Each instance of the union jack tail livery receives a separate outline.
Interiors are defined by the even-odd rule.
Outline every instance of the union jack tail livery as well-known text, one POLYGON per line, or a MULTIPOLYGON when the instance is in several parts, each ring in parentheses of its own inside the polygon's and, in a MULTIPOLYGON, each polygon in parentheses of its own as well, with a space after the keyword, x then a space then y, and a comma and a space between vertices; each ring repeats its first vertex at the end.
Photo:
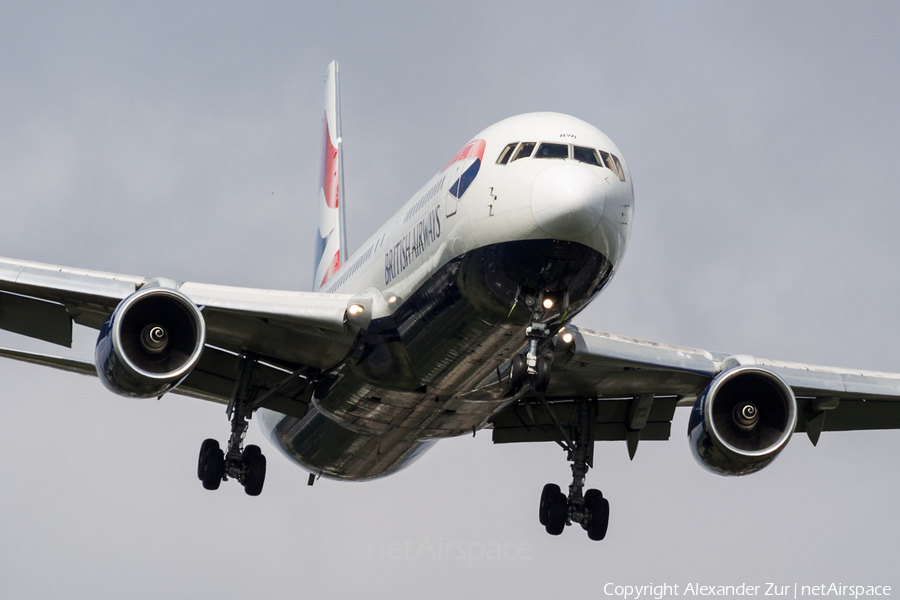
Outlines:
POLYGON ((347 257, 345 236, 344 213, 343 178, 340 118, 340 107, 338 77, 339 70, 337 61, 333 61, 327 68, 322 152, 317 212, 318 226, 315 249, 313 291, 319 291, 339 269, 347 257))

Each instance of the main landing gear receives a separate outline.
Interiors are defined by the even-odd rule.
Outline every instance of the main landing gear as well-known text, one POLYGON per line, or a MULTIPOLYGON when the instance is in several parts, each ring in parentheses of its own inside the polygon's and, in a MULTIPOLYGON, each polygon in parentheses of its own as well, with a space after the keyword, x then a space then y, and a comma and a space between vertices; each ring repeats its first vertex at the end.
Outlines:
MULTIPOLYGON (((568 495, 563 494, 557 484, 549 483, 544 486, 541 496, 539 511, 540 522, 550 535, 560 535, 567 525, 579 523, 591 540, 600 541, 606 536, 609 518, 609 503, 599 490, 593 489, 583 491, 586 475, 593 462, 593 452, 594 442, 590 426, 594 422, 591 403, 587 400, 580 400, 576 402, 577 417, 577 425, 572 428, 573 436, 560 426, 565 439, 563 446, 567 451, 573 478, 568 490, 568 495)), ((544 404, 548 409, 552 412, 551 406, 544 404)))
POLYGON ((198 476, 206 490, 215 490, 230 477, 239 481, 244 487, 246 494, 257 497, 261 492, 264 484, 266 469, 266 460, 259 447, 254 445, 243 447, 243 442, 253 410, 251 405, 253 389, 252 383, 256 362, 255 357, 245 354, 240 357, 239 375, 231 401, 228 406, 227 413, 231 422, 231 434, 225 452, 221 449, 218 441, 214 439, 205 439, 201 446, 198 463, 198 476))
MULTIPOLYGON (((609 519, 609 503, 598 489, 584 490, 585 477, 593 461, 594 440, 592 426, 595 421, 594 401, 584 399, 576 400, 574 424, 563 424, 543 395, 550 383, 551 367, 551 357, 539 355, 539 349, 545 340, 555 333, 542 320, 546 312, 554 308, 554 300, 541 292, 535 295, 524 293, 524 303, 531 314, 530 322, 525 331, 528 346, 525 352, 512 357, 510 368, 510 394, 516 394, 529 379, 538 398, 551 417, 560 434, 558 442, 567 452, 567 458, 571 462, 572 480, 566 496, 557 484, 549 483, 544 486, 541 496, 539 510, 539 521, 551 535, 560 535, 567 525, 579 523, 591 540, 600 541, 606 537, 609 519)), ((517 290, 511 312, 523 295, 521 290, 517 290)), ((568 296, 563 295, 563 319, 568 296)))

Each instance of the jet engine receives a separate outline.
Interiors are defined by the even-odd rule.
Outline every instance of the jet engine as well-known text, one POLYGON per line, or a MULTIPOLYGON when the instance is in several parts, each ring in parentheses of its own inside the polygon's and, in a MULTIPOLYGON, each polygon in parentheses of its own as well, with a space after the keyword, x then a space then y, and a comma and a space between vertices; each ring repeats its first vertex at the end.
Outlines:
POLYGON ((788 442, 797 424, 797 401, 791 389, 777 374, 759 367, 747 365, 732 368, 718 375, 701 394, 693 407, 688 428, 690 446, 697 461, 707 469, 718 474, 738 476, 753 473, 770 464, 788 442))
POLYGON ((180 292, 163 287, 145 287, 124 299, 111 314, 101 329, 95 349, 95 363, 99 378, 108 389, 120 395, 134 397, 157 397, 179 385, 199 361, 205 342, 205 323, 200 311, 189 298, 180 292))

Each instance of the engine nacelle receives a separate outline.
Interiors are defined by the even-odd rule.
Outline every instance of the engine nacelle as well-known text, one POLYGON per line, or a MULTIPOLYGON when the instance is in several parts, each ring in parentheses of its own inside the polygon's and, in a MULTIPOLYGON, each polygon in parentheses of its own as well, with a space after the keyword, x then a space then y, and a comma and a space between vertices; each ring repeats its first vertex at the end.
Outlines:
POLYGON ((145 287, 124 299, 113 312, 101 329, 95 349, 95 362, 99 378, 106 387, 117 394, 134 397, 157 397, 179 385, 199 361, 204 346, 206 330, 204 320, 198 308, 183 294, 175 290, 162 287, 145 287))
POLYGON ((738 476, 753 473, 770 464, 788 442, 797 424, 797 402, 792 390, 782 379, 772 372, 756 366, 739 366, 719 374, 702 393, 693 407, 688 428, 689 441, 693 455, 702 466, 717 474, 738 476))

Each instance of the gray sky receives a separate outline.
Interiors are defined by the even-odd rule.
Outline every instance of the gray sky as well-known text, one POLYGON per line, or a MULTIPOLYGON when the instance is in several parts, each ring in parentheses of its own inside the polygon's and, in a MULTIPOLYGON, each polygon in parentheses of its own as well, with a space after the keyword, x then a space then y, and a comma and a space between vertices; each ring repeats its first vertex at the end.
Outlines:
MULTIPOLYGON (((311 272, 324 67, 340 59, 349 237, 353 250, 474 134, 501 118, 538 109, 570 113, 599 127, 619 145, 635 179, 636 219, 628 255, 612 285, 576 322, 595 329, 713 350, 832 365, 900 371, 898 292, 900 153, 898 11, 896 3, 792 2, 719 3, 529 2, 494 4, 465 1, 431 6, 426 3, 296 2, 84 3, 0 3, 0 255, 138 275, 260 287, 307 289, 311 272)), ((900 432, 824 434, 817 449, 798 435, 770 468, 748 478, 718 478, 695 465, 685 440, 686 414, 676 416, 672 441, 642 444, 631 463, 623 443, 599 443, 588 483, 611 499, 611 524, 607 540, 597 545, 575 528, 550 538, 536 520, 542 484, 569 482, 565 454, 552 444, 492 446, 489 433, 442 442, 406 471, 373 483, 306 482, 306 475, 265 444, 255 423, 248 435, 270 458, 263 496, 250 499, 236 483, 208 493, 195 478, 196 453, 204 437, 226 438, 228 427, 222 407, 171 395, 158 402, 114 397, 95 380, 1 361, 4 418, 0 488, 0 594, 3 598, 390 597, 533 597, 552 593, 602 599, 604 584, 824 584, 899 585, 897 559, 900 432), (504 559, 477 557, 497 542, 520 552, 504 559)), ((0 332, 0 345, 58 353, 55 347, 0 332)), ((91 357, 95 332, 79 333, 72 356, 91 357)))

